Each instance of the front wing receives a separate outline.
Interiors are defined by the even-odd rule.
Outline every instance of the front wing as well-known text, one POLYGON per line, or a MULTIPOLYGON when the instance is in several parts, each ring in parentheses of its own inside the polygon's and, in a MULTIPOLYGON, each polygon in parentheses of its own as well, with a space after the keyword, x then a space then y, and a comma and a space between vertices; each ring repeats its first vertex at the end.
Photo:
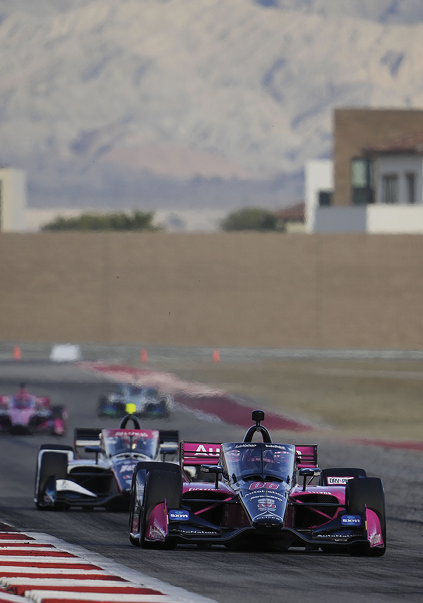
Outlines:
POLYGON ((384 546, 381 524, 377 514, 368 508, 362 516, 340 516, 320 527, 308 530, 299 530, 284 525, 269 516, 268 522, 242 527, 222 527, 211 524, 187 509, 168 510, 165 502, 156 506, 151 514, 145 537, 146 541, 161 543, 172 541, 178 544, 192 544, 225 545, 242 548, 255 547, 286 550, 292 547, 320 548, 329 551, 345 551, 354 552, 384 546))

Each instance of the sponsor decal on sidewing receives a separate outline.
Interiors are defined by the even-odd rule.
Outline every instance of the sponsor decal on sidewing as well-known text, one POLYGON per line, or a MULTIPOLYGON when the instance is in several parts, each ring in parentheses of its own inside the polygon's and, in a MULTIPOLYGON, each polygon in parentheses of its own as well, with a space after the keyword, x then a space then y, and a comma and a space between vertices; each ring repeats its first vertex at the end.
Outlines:
POLYGON ((377 534, 373 534, 370 538, 370 543, 373 545, 378 545, 383 543, 383 541, 381 536, 378 532, 377 534))
POLYGON ((169 519, 173 521, 184 521, 189 520, 189 514, 187 511, 181 510, 172 510, 170 511, 169 512, 169 519))
POLYGON ((327 483, 332 486, 339 485, 346 485, 347 483, 350 479, 354 479, 353 476, 345 476, 341 477, 329 476, 327 478, 327 483))
POLYGON ((355 526, 361 526, 362 522, 361 517, 356 515, 345 515, 341 517, 341 521, 342 525, 355 526))

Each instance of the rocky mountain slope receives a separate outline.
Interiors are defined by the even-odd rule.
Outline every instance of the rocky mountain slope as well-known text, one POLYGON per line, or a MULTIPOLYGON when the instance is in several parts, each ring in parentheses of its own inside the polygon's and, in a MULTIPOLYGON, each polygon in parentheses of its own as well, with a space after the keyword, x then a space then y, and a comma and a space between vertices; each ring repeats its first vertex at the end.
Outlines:
POLYGON ((36 9, 32 0, 4 0, 0 2, 0 161, 25 168, 28 172, 31 205, 44 206, 229 208, 246 204, 278 206, 301 197, 304 161, 331 155, 332 111, 335 106, 423 107, 423 2, 414 0, 138 0, 37 0, 36 9))

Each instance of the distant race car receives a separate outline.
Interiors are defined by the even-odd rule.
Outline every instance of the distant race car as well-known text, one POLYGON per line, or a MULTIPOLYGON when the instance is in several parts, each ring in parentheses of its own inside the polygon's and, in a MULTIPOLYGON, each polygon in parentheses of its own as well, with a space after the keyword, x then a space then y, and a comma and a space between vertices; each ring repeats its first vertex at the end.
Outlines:
POLYGON ((63 406, 51 406, 50 399, 46 396, 42 397, 38 397, 29 393, 25 388, 25 384, 22 384, 16 394, 0 396, 0 432, 6 432, 17 434, 47 433, 58 436, 64 436, 66 432, 68 417, 67 409, 63 406))
MULTIPOLYGON (((38 454, 36 472, 34 501, 38 509, 66 509, 70 507, 103 507, 109 510, 128 510, 133 469, 138 463, 148 464, 154 461, 176 460, 178 452, 179 435, 177 431, 142 430, 137 418, 128 416, 123 419, 119 428, 115 429, 80 428, 75 430, 75 447, 50 444, 42 445, 38 454), (132 418, 135 428, 126 428, 127 421, 132 418), (92 458, 80 458, 87 452, 92 458)), ((170 465, 170 462, 156 462, 158 466, 170 465)))
POLYGON ((384 491, 380 478, 367 478, 364 469, 352 468, 334 468, 321 471, 317 465, 317 445, 296 445, 273 442, 267 429, 259 423, 264 419, 263 411, 253 411, 253 419, 257 422, 247 432, 242 442, 218 444, 214 443, 181 442, 180 465, 150 463, 137 465, 133 474, 130 507, 129 539, 133 545, 148 548, 172 548, 178 544, 196 544, 201 547, 222 544, 231 549, 286 550, 293 546, 332 553, 348 552, 352 555, 383 556, 386 548, 386 525, 384 491), (203 480, 192 481, 186 467, 196 467, 215 478, 214 484, 203 480), (255 431, 261 434, 263 442, 252 442, 255 431), (316 476, 321 476, 317 486, 311 483, 316 476))
POLYGON ((123 417, 128 414, 134 414, 138 417, 143 418, 168 418, 173 408, 174 402, 172 396, 161 394, 156 388, 148 387, 144 387, 128 383, 119 383, 111 390, 100 395, 97 408, 98 416, 103 417, 123 417))

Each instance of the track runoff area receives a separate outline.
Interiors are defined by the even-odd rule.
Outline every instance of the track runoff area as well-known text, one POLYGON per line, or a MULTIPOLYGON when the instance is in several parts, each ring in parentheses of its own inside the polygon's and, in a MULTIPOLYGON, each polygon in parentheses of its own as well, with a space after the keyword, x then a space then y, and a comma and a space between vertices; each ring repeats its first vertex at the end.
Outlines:
MULTIPOLYGON (((0 603, 29 601, 39 603, 77 602, 82 603, 100 602, 143 603, 213 603, 213 600, 171 585, 126 567, 112 560, 49 535, 30 531, 22 532, 9 525, 0 523, 0 603)), ((196 384, 181 382, 174 375, 119 366, 95 363, 79 363, 79 369, 99 374, 113 381, 135 380, 139 383, 144 378, 150 383, 155 380, 157 385, 175 395, 176 403, 185 411, 197 413, 201 411, 207 417, 240 425, 240 416, 245 416, 248 426, 250 422, 250 412, 240 413, 240 402, 221 391, 196 384)), ((266 413, 267 423, 272 429, 301 430, 313 429, 312 425, 301 424, 281 415, 266 413)))
MULTIPOLYGON (((46 534, 31 532, 20 532, 13 527, 0 523, 0 603, 21 603, 25 601, 44 603, 76 602, 81 603, 101 602, 138 603, 214 603, 211 599, 192 593, 137 572, 104 557, 46 534)), ((239 424, 239 417, 244 415, 249 426, 251 413, 240 413, 240 403, 223 392, 203 386, 180 381, 173 375, 125 367, 94 363, 79 363, 82 370, 102 375, 113 381, 147 380, 174 394, 179 407, 189 412, 200 412, 211 418, 239 424)), ((267 422, 274 428, 287 429, 310 428, 286 417, 269 413, 267 422)))
POLYGON ((48 535, 32 532, 21 533, 4 524, 0 524, 0 599, 0 603, 21 603, 25 602, 40 603, 115 603, 213 603, 212 600, 170 585, 130 569, 102 556, 48 535))

